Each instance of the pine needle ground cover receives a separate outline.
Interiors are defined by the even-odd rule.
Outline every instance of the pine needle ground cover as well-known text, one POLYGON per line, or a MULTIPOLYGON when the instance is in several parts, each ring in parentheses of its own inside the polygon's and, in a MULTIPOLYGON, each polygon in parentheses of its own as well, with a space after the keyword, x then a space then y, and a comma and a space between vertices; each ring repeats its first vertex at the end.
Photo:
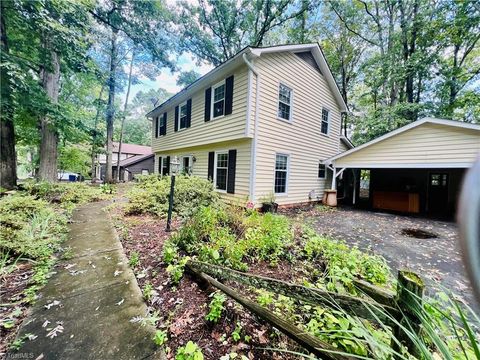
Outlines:
MULTIPOLYGON (((215 359, 246 358, 300 358, 311 356, 280 332, 252 314, 220 292, 205 292, 186 269, 187 262, 192 259, 341 294, 366 298, 353 284, 354 279, 361 279, 389 290, 395 290, 395 276, 383 258, 353 248, 338 240, 320 236, 309 227, 286 216, 260 213, 240 206, 226 205, 208 194, 205 201, 199 201, 188 210, 176 211, 173 233, 165 233, 165 204, 145 202, 152 211, 137 210, 132 213, 130 204, 123 209, 112 209, 122 241, 150 309, 150 315, 137 321, 150 321, 158 327, 160 342, 172 358, 183 358, 186 349, 199 358, 215 359)), ((264 290, 226 282, 258 303, 291 322, 304 331, 330 343, 341 353, 354 355, 361 358, 391 359, 394 355, 402 359, 414 358, 402 347, 396 351, 391 348, 396 339, 387 325, 370 322, 353 316, 340 307, 315 306, 264 290)), ((430 359, 444 358, 459 359, 477 359, 478 340, 476 336, 479 322, 473 313, 444 293, 439 293, 424 304, 422 314, 423 333, 416 337, 422 352, 421 358, 430 359)), ((167 184, 140 184, 144 199, 148 198, 143 192, 147 189, 158 189, 168 184, 168 179, 163 179, 167 184)), ((132 190, 130 196, 137 196, 139 190, 132 190)), ((195 179, 189 179, 191 186, 195 186, 195 179)), ((192 193, 200 192, 195 188, 192 193)))
POLYGON ((17 346, 12 342, 24 316, 29 303, 35 300, 37 290, 47 282, 53 267, 58 257, 69 257, 69 249, 61 245, 68 235, 67 225, 73 210, 76 206, 108 197, 101 188, 80 183, 64 184, 36 183, 24 183, 23 189, 11 195, 5 195, 0 198, 0 279, 1 283, 0 300, 0 353, 5 353, 8 347, 17 346))

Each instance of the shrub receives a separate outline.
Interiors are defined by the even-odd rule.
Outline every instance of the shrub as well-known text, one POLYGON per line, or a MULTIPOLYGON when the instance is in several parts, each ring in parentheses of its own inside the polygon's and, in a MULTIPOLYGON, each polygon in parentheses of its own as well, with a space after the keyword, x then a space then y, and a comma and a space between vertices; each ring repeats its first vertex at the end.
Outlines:
POLYGON ((38 182, 28 181, 23 186, 27 193, 38 198, 49 202, 58 203, 64 208, 69 210, 73 209, 76 204, 83 204, 89 202, 108 198, 100 187, 79 182, 65 183, 58 183, 38 182))
POLYGON ((256 212, 246 211, 237 207, 223 207, 218 205, 200 208, 171 239, 172 243, 191 255, 198 255, 200 260, 213 263, 221 264, 243 271, 248 269, 246 263, 247 257, 274 262, 284 255, 284 248, 289 246, 293 238, 292 228, 287 218, 279 215, 269 214, 260 214, 256 212))
MULTIPOLYGON (((125 211, 129 214, 135 214, 148 213, 162 217, 167 215, 168 207, 168 201, 170 190, 170 177, 163 177, 160 179, 155 175, 143 176, 137 185, 125 195, 130 199, 125 211)), ((188 216, 196 212, 198 208, 216 203, 219 198, 211 182, 207 180, 194 176, 177 176, 175 186, 173 211, 183 217, 188 216)))

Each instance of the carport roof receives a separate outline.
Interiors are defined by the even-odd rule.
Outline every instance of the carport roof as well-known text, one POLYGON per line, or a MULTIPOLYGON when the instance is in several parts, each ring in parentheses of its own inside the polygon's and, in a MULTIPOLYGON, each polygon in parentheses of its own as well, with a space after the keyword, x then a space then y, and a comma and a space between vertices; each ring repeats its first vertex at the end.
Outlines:
POLYGON ((470 166, 480 150, 480 125, 451 120, 432 118, 427 117, 411 123, 377 138, 357 147, 336 155, 323 162, 328 165, 335 163, 335 167, 360 168, 431 168, 454 167, 461 168, 470 166), (413 136, 404 134, 408 131, 427 127, 429 128, 423 131, 417 130, 413 136))

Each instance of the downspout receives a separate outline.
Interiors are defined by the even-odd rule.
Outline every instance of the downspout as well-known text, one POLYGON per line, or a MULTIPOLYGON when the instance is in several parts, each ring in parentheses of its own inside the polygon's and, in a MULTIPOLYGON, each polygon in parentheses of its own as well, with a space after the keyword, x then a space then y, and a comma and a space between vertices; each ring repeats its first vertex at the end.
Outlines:
MULTIPOLYGON (((260 87, 260 80, 259 73, 253 65, 248 58, 246 52, 242 56, 243 60, 251 72, 255 75, 256 79, 256 85, 255 106, 253 139, 251 147, 250 172, 249 195, 249 201, 255 201, 255 192, 256 170, 256 153, 258 138, 258 127, 259 123, 258 121, 259 109, 260 87)), ((250 111, 251 107, 250 102, 250 93, 249 95, 249 103, 247 107, 248 111, 247 117, 250 118, 250 111)), ((248 127, 251 122, 247 121, 248 127)))

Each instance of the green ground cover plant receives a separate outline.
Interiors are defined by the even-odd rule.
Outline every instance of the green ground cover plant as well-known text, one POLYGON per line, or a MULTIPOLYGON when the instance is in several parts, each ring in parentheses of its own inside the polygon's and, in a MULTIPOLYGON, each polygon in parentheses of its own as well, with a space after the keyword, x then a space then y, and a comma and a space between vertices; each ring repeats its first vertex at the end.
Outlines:
MULTIPOLYGON (((265 214, 226 205, 217 205, 199 208, 165 244, 162 258, 170 269, 173 284, 179 284, 187 256, 209 263, 222 265, 246 272, 251 264, 264 261, 275 268, 281 261, 291 263, 300 274, 296 281, 300 284, 338 293, 362 296, 353 285, 353 279, 362 279, 379 286, 394 290, 396 281, 384 259, 347 245, 343 242, 320 236, 312 229, 302 224, 297 224, 283 216, 269 213, 265 214)), ((391 345, 397 341, 388 324, 370 322, 347 313, 340 306, 329 308, 304 303, 264 290, 250 289, 256 295, 257 302, 296 324, 301 329, 332 344, 341 353, 376 359, 413 359, 403 346, 397 352, 391 345)), ((472 311, 451 298, 435 296, 435 299, 425 297, 421 317, 425 330, 418 335, 411 331, 412 324, 396 322, 422 349, 422 358, 433 359, 439 356, 446 359, 478 359, 478 329, 480 323, 472 311)), ((206 319, 215 322, 221 317, 223 302, 214 295, 210 303, 206 319)))
POLYGON ((99 187, 92 186, 82 183, 67 183, 25 182, 22 186, 23 190, 0 198, 0 255, 2 259, 1 266, 2 273, 7 268, 12 271, 12 264, 17 261, 27 259, 34 262, 34 271, 30 281, 30 285, 25 291, 27 301, 34 299, 36 291, 47 281, 48 274, 56 259, 55 254, 63 249, 61 245, 68 233, 67 225, 68 221, 75 206, 89 202, 107 198, 99 187))

